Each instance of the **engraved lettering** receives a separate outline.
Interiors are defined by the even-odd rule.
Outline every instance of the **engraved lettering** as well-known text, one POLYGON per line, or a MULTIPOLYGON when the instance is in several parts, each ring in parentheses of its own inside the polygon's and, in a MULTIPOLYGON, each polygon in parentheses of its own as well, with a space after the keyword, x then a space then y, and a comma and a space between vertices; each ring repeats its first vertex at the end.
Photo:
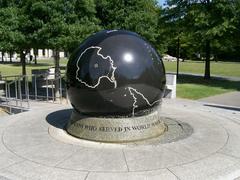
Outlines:
POLYGON ((131 131, 131 128, 129 127, 124 127, 124 132, 131 131))

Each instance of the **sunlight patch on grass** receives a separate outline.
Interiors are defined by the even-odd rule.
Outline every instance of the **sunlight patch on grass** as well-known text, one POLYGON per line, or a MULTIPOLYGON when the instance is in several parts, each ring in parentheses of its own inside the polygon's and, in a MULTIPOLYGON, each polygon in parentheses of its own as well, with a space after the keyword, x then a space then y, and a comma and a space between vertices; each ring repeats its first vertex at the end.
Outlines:
POLYGON ((177 86, 177 97, 182 98, 191 99, 195 100, 211 96, 219 94, 223 94, 224 93, 233 91, 234 90, 225 89, 217 87, 210 87, 205 85, 193 84, 180 84, 178 85, 177 86))
MULTIPOLYGON (((240 63, 236 62, 211 62, 211 73, 212 75, 225 76, 229 76, 240 77, 240 63)), ((187 61, 183 62, 180 62, 179 68, 179 72, 189 73, 198 74, 204 74, 205 64, 205 62, 203 61, 187 61)), ((176 62, 172 62, 164 61, 164 64, 167 72, 176 72, 176 68, 177 64, 176 62)))
MULTIPOLYGON (((22 73, 22 68, 21 63, 17 62, 19 63, 5 64, 0 64, 0 71, 2 76, 8 76, 17 75, 21 75, 22 73)), ((40 60, 36 61, 39 63, 35 64, 32 62, 30 65, 29 62, 26 66, 26 70, 28 75, 31 75, 32 70, 35 69, 47 69, 51 67, 54 67, 54 60, 52 59, 43 59, 45 60, 40 60)), ((66 67, 66 65, 68 60, 66 59, 60 59, 60 66, 66 67)))
POLYGON ((201 77, 186 75, 180 75, 177 84, 177 97, 181 98, 194 99, 194 100, 207 97, 224 93, 234 91, 240 91, 240 82, 238 81, 233 81, 214 78, 213 78, 209 80, 206 80, 201 77))

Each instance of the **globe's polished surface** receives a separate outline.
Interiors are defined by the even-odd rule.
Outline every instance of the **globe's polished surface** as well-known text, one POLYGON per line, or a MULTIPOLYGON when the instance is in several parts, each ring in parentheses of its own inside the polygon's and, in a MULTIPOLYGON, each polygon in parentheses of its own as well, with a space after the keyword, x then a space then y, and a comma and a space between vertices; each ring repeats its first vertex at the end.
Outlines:
POLYGON ((102 31, 95 34, 86 39, 70 57, 67 67, 67 86, 69 99, 75 110, 83 114, 98 116, 134 116, 146 114, 152 110, 155 107, 160 104, 166 82, 164 66, 161 59, 155 49, 145 40, 135 33, 121 30, 113 30, 111 31, 102 31))

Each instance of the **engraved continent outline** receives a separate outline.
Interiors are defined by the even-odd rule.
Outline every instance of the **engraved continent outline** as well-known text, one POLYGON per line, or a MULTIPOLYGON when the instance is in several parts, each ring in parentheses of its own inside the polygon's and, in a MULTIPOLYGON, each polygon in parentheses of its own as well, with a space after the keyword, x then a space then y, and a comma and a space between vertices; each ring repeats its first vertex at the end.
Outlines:
POLYGON ((134 101, 132 106, 133 106, 132 112, 132 116, 136 115, 135 114, 135 108, 139 107, 136 105, 137 101, 137 99, 134 93, 135 93, 141 96, 149 106, 153 106, 154 104, 161 101, 160 99, 155 101, 151 103, 149 101, 145 96, 136 89, 132 87, 127 87, 130 94, 133 98, 134 101))
POLYGON ((118 87, 117 86, 117 82, 115 78, 115 70, 118 68, 114 66, 114 62, 112 58, 110 58, 112 57, 108 55, 106 56, 102 56, 104 55, 99 52, 102 50, 102 47, 96 46, 91 46, 87 48, 81 53, 81 54, 78 59, 76 65, 77 65, 76 78, 78 81, 82 83, 86 86, 90 88, 95 88, 99 85, 102 78, 107 78, 110 82, 114 84, 114 88, 118 87), (100 76, 98 79, 97 83, 94 85, 90 85, 86 82, 79 78, 78 75, 80 69, 79 64, 78 66, 80 59, 81 61, 81 57, 90 49, 98 49, 97 51, 97 55, 101 57, 101 58, 105 60, 109 60, 109 61, 111 65, 112 70, 113 68, 112 73, 110 78, 109 76, 110 70, 109 73, 106 75, 100 76))

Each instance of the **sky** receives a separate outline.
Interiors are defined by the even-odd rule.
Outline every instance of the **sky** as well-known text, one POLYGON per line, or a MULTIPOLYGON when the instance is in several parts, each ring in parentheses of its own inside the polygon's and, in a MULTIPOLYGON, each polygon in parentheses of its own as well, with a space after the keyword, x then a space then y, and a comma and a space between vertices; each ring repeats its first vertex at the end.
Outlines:
POLYGON ((158 0, 159 4, 162 5, 164 5, 162 4, 166 1, 164 0, 158 0))

